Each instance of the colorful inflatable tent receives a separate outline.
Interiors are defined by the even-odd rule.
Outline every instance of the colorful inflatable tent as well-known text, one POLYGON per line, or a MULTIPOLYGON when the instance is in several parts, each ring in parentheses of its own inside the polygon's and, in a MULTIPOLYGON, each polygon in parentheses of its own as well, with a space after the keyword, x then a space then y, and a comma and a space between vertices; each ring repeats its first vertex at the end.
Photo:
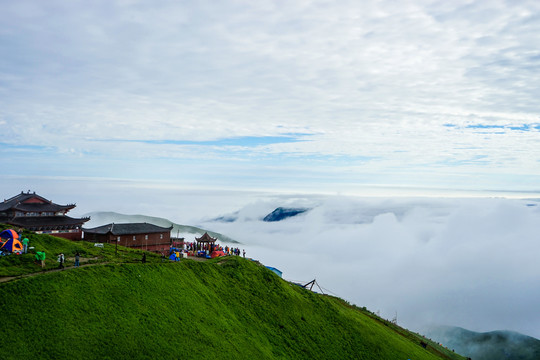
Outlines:
POLYGON ((7 229, 0 233, 0 251, 15 253, 20 253, 24 250, 22 244, 19 240, 19 236, 17 232, 11 229, 7 229))
POLYGON ((213 251, 211 254, 211 258, 219 257, 224 256, 225 256, 225 253, 222 251, 213 251))

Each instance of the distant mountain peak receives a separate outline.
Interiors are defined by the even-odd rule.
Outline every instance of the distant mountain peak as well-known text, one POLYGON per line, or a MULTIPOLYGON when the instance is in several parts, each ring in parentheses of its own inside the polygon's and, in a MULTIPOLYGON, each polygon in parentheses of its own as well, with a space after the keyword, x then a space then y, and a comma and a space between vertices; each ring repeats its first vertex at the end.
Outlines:
POLYGON ((304 208, 292 208, 278 207, 273 211, 269 214, 264 217, 262 221, 269 222, 275 222, 283 220, 287 218, 293 217, 306 212, 310 209, 304 208))

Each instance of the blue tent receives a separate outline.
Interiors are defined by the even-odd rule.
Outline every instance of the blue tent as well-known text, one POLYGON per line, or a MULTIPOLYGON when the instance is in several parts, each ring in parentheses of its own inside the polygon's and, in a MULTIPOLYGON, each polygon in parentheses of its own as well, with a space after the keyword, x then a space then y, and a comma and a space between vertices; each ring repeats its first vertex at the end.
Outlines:
MULTIPOLYGON (((177 251, 171 251, 171 253, 169 257, 170 260, 176 261, 180 261, 181 259, 181 257, 178 257, 176 255, 177 251)), ((177 250, 174 248, 173 248, 173 249, 177 250)), ((181 254, 179 255, 181 256, 181 254)))
POLYGON ((278 269, 274 267, 267 266, 265 267, 272 271, 280 277, 282 277, 282 271, 281 271, 278 269))

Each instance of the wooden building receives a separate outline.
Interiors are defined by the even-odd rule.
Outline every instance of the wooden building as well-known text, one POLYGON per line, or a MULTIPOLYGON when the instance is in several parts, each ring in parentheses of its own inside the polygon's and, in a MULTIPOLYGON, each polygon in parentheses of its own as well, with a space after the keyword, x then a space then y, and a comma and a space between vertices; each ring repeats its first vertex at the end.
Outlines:
POLYGON ((206 231, 200 238, 195 237, 196 242, 200 244, 209 245, 214 245, 217 240, 217 238, 214 238, 210 236, 206 231))
POLYGON ((167 254, 171 245, 171 240, 170 233, 173 226, 166 228, 147 223, 126 223, 120 224, 113 223, 93 228, 84 228, 83 231, 84 232, 83 239, 90 242, 101 243, 117 244, 122 246, 160 253, 162 251, 167 254))
POLYGON ((88 217, 82 218, 73 218, 65 215, 71 210, 77 206, 75 204, 61 205, 55 203, 40 196, 33 192, 28 191, 17 195, 0 203, 0 223, 4 223, 10 225, 43 234, 48 234, 73 240, 80 240, 82 235, 82 225, 91 218, 88 217))

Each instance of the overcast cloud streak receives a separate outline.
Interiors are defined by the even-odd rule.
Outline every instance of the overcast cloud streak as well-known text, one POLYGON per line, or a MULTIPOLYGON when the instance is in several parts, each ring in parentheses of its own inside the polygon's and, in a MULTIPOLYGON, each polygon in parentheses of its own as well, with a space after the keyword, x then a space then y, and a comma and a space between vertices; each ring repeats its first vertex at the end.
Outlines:
MULTIPOLYGON (((397 185, 403 180, 416 186, 434 186, 439 181, 446 181, 445 187, 492 189, 536 190, 540 174, 539 64, 540 8, 536 1, 454 1, 450 2, 416 1, 395 2, 373 1, 328 3, 323 1, 218 2, 128 1, 22 1, 0 3, 0 127, 4 154, 18 161, 5 161, 39 175, 52 157, 62 158, 62 163, 80 167, 80 176, 109 175, 115 168, 110 159, 153 168, 154 159, 171 159, 178 168, 188 166, 191 159, 225 161, 240 172, 249 173, 260 158, 308 165, 323 174, 334 169, 334 157, 347 157, 352 170, 342 175, 351 183, 363 183, 362 174, 370 174, 378 184, 397 185), (310 135, 306 141, 233 147, 218 144, 235 138, 278 137, 293 133, 310 135), (51 156, 37 163, 28 147, 22 154, 19 145, 51 148, 51 156), (191 141, 209 143, 195 150, 181 144, 191 141), (98 139, 123 140, 104 145, 98 139), (521 182, 507 175, 523 175, 521 182), (418 174, 433 178, 424 182, 418 174), (479 173, 481 181, 470 181, 479 173)), ((174 169, 160 177, 172 179, 183 175, 174 169)), ((259 188, 269 187, 262 178, 256 181, 259 188)), ((218 174, 206 167, 209 177, 218 174)), ((228 185, 215 179, 214 186, 228 185)))

